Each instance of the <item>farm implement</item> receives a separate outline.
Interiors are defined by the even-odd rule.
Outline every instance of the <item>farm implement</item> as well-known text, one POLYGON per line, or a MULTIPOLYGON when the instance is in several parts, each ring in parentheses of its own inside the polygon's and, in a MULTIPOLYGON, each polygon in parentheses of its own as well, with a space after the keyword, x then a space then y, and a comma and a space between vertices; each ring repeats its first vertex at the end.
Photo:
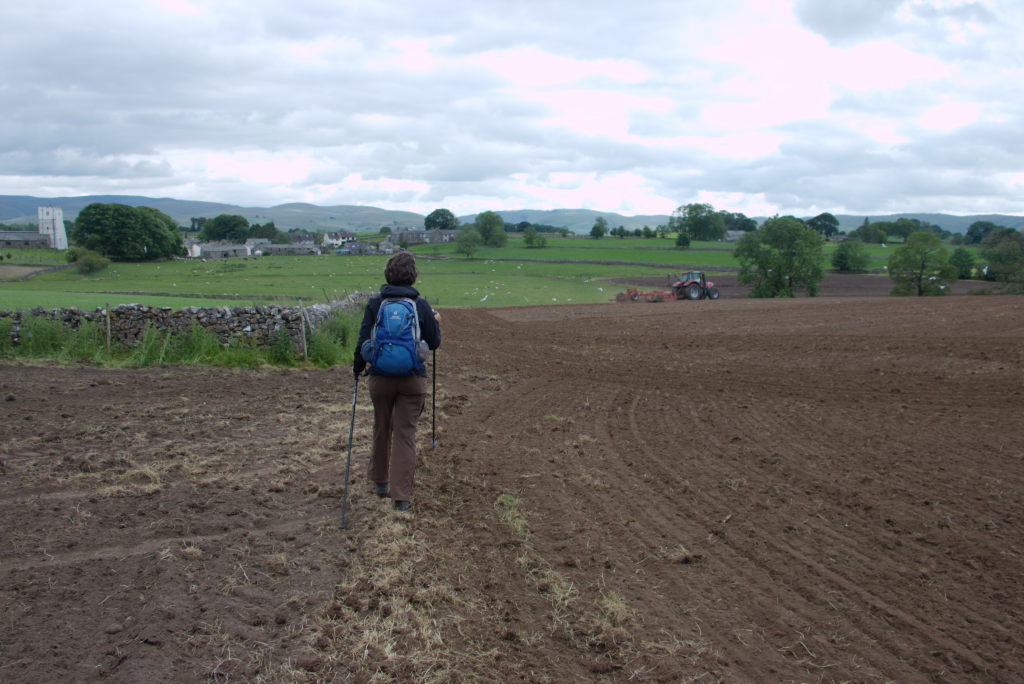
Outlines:
POLYGON ((668 285, 670 289, 645 291, 635 288, 631 288, 616 295, 616 301, 640 301, 655 302, 670 301, 680 299, 695 300, 706 299, 717 299, 721 296, 718 289, 712 281, 707 280, 705 273, 700 271, 692 271, 678 275, 670 274, 668 278, 668 285))

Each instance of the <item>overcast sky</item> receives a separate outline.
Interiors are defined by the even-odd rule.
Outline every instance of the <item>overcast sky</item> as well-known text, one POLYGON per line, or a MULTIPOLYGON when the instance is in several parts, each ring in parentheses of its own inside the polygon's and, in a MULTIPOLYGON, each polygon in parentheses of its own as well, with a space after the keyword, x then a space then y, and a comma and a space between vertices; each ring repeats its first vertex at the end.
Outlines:
POLYGON ((426 2, 388 0, 9 0, 0 4, 0 194, 37 195, 132 194, 266 206, 290 202, 367 205, 425 213, 442 206, 461 214, 485 210, 583 208, 627 214, 668 213, 681 204, 701 202, 750 215, 889 212, 1024 213, 1024 2, 1017 0, 433 0, 426 2))

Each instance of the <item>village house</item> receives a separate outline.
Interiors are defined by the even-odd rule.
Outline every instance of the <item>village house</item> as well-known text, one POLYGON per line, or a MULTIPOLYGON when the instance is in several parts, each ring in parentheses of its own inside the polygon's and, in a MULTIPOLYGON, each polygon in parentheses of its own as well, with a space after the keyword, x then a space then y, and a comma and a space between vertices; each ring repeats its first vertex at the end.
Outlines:
POLYGON ((389 255, 401 249, 389 240, 385 240, 378 243, 360 242, 351 242, 341 249, 337 250, 336 254, 347 255, 366 255, 385 254, 389 255))
POLYGON ((415 229, 417 230, 407 230, 395 231, 391 236, 391 240, 396 243, 409 245, 426 244, 437 244, 453 242, 458 231, 437 229, 429 230, 415 229))
POLYGON ((245 244, 249 250, 250 254, 254 256, 259 256, 265 253, 266 246, 272 244, 270 240, 265 238, 250 238, 246 240, 245 244))
POLYGON ((0 247, 25 248, 50 248, 50 237, 43 233, 28 231, 0 231, 0 247))
POLYGON ((207 243, 201 245, 201 250, 200 257, 207 259, 215 259, 237 257, 245 257, 250 255, 250 249, 244 244, 229 244, 207 243))
POLYGON ((319 248, 312 242, 300 242, 288 244, 269 244, 261 246, 263 255, 289 255, 293 256, 304 255, 318 255, 321 253, 319 248))
POLYGON ((323 247, 328 248, 336 248, 344 246, 345 244, 356 240, 356 234, 348 231, 339 231, 335 232, 324 232, 323 247))

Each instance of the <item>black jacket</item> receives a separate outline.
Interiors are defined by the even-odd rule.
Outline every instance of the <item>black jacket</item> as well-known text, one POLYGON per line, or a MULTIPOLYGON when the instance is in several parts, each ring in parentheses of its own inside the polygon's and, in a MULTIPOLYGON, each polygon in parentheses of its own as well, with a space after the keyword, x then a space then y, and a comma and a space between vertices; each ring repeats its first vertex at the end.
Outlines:
MULTIPOLYGON (((441 334, 440 327, 434 317, 432 308, 426 299, 422 298, 414 287, 385 284, 381 286, 379 295, 371 298, 366 306, 355 350, 355 358, 353 364, 354 374, 358 375, 366 368, 367 364, 360 352, 363 343, 371 337, 371 332, 383 299, 390 298, 409 298, 415 302, 419 321, 421 339, 425 340, 429 349, 437 349, 441 343, 441 334)), ((420 375, 425 376, 427 372, 423 371, 420 375)))

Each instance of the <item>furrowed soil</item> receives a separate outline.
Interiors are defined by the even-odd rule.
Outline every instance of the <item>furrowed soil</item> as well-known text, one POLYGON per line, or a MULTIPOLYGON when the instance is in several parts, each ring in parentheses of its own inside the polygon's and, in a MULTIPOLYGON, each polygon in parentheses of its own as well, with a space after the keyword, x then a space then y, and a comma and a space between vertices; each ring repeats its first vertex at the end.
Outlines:
POLYGON ((364 380, 354 404, 349 370, 108 369, 10 365, 0 367, 0 516, 0 682, 76 681, 629 682, 1020 682, 1024 665, 1024 297, 956 297, 926 299, 849 297, 616 304, 444 311, 444 346, 437 352, 436 447, 431 448, 431 399, 419 427, 420 462, 413 511, 402 515, 371 494, 363 476, 373 421, 364 380), (355 413, 348 526, 338 529, 352 405, 355 413))

